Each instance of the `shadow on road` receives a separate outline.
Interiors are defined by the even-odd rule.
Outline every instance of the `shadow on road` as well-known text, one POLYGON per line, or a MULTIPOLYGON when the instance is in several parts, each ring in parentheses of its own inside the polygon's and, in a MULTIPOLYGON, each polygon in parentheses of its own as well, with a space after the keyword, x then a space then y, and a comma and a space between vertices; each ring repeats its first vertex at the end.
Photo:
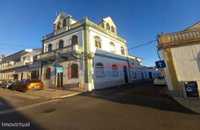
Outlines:
MULTIPOLYGON (((16 112, 8 113, 0 113, 0 130, 24 130, 22 129, 31 130, 43 130, 45 129, 41 127, 41 126, 31 119, 25 116, 25 115, 18 111, 14 111, 16 112)), ((6 110, 10 110, 15 108, 9 103, 9 102, 4 99, 5 98, 0 97, 0 112, 2 112, 6 110)))
POLYGON ((82 95, 84 96, 88 96, 102 99, 107 100, 114 102, 125 104, 139 105, 140 106, 149 107, 165 111, 171 111, 184 113, 191 114, 197 114, 192 111, 182 106, 166 94, 166 87, 153 86, 151 82, 147 82, 143 83, 139 82, 141 83, 137 83, 126 86, 122 86, 115 88, 111 88, 100 90, 96 90, 92 92, 83 93, 82 95))

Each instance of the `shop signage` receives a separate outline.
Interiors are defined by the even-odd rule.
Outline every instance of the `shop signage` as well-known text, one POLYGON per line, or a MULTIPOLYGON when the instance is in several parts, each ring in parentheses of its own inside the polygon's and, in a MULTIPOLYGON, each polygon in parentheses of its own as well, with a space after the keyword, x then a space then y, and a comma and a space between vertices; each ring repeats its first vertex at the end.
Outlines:
POLYGON ((165 68, 166 66, 165 62, 163 61, 165 60, 160 60, 155 62, 157 68, 165 68))

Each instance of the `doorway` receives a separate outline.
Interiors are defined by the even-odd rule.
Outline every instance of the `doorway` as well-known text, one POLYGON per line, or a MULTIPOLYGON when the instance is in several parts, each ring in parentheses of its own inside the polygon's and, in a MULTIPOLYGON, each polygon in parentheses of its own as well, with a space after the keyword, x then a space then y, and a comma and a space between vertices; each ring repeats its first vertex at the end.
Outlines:
POLYGON ((57 73, 57 88, 63 88, 63 73, 57 73))
POLYGON ((149 72, 149 78, 152 79, 153 78, 152 73, 153 72, 149 72))
POLYGON ((127 67, 125 66, 123 67, 124 75, 124 79, 125 83, 128 83, 128 78, 127 67))

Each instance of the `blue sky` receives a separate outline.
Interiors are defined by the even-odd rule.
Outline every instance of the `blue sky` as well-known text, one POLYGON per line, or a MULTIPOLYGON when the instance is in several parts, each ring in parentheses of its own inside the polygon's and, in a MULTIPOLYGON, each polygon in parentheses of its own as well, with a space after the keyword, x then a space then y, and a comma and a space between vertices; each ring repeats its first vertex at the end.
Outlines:
MULTIPOLYGON (((42 36, 48 33, 52 32, 52 24, 54 19, 59 11, 64 11, 70 14, 77 19, 81 19, 86 16, 97 22, 101 21, 102 17, 111 16, 117 25, 120 35, 126 39, 130 48, 139 44, 142 44, 146 42, 151 40, 156 39, 156 35, 161 32, 172 32, 181 30, 199 21, 200 21, 200 7, 199 9, 200 1, 198 0, 129 0, 0 0, 0 54, 8 54, 22 49, 29 48, 36 48, 41 47, 41 40, 42 36)), ((129 52, 132 54, 143 58, 145 65, 154 65, 154 61, 158 59, 156 51, 156 41, 155 43, 145 46, 138 48, 133 49, 129 52)))

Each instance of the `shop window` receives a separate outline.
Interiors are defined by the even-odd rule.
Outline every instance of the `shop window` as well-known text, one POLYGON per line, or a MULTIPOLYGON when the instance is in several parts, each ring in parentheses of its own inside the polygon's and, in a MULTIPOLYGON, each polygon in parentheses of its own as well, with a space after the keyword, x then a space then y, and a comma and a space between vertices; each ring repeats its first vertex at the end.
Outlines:
POLYGON ((61 40, 59 42, 58 48, 60 49, 64 48, 64 42, 65 41, 61 40))
POLYGON ((46 71, 45 79, 46 77, 46 79, 50 79, 51 75, 51 68, 47 68, 46 71))
POLYGON ((119 76, 118 66, 115 64, 113 64, 112 67, 112 76, 116 77, 119 76))
POLYGON ((104 65, 101 63, 96 63, 95 66, 95 73, 96 77, 104 77, 105 76, 104 73, 104 65))
POLYGON ((100 37, 96 36, 95 37, 95 47, 97 48, 101 48, 101 41, 100 37))

